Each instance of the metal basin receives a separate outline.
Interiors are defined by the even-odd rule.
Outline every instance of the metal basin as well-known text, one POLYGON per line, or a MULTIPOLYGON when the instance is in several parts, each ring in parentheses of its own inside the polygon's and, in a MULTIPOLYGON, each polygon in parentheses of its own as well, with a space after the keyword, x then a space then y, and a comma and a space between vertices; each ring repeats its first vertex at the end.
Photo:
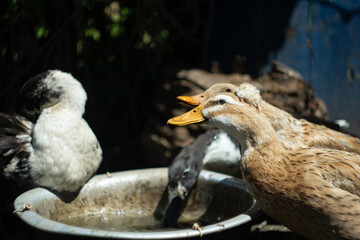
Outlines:
POLYGON ((129 239, 174 239, 194 237, 200 236, 200 231, 191 229, 194 223, 198 223, 201 227, 201 232, 203 236, 233 228, 251 221, 254 216, 259 213, 255 200, 248 194, 242 181, 226 175, 204 170, 200 174, 196 187, 193 191, 179 220, 179 225, 175 228, 164 228, 153 216, 154 211, 165 189, 167 182, 167 168, 148 169, 119 172, 94 176, 83 188, 77 198, 72 203, 64 203, 49 191, 41 188, 36 188, 28 191, 17 197, 14 203, 15 209, 19 209, 26 203, 32 204, 31 210, 17 213, 20 218, 46 237, 65 236, 67 240, 71 237, 85 237, 129 239))

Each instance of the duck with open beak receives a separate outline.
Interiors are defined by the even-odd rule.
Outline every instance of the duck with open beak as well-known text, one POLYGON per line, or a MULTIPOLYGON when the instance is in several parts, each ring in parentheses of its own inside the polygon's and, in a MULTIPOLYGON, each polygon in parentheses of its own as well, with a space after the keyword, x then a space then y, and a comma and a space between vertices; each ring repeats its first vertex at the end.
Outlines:
POLYGON ((279 137, 268 117, 254 104, 248 103, 236 94, 226 93, 221 93, 208 99, 205 103, 181 116, 170 119, 167 123, 182 126, 206 121, 209 125, 219 128, 234 136, 239 142, 241 146, 241 158, 240 167, 244 181, 250 193, 257 201, 261 207, 267 214, 293 231, 309 239, 360 239, 360 155, 350 152, 332 149, 309 147, 301 147, 283 142, 279 137))
POLYGON ((183 126, 198 123, 204 123, 206 119, 204 117, 201 112, 204 104, 202 104, 182 115, 169 119, 167 123, 172 125, 179 126, 183 126))
MULTIPOLYGON (((263 100, 260 95, 260 91, 255 87, 248 83, 244 83, 237 87, 235 85, 227 83, 219 83, 213 85, 204 92, 194 96, 178 96, 177 99, 181 102, 190 105, 197 106, 203 103, 210 98, 220 93, 226 93, 226 92, 235 94, 245 102, 256 105, 261 112, 265 114, 270 121, 282 142, 299 147, 317 147, 342 150, 355 153, 360 154, 360 139, 341 132, 330 129, 322 125, 318 125, 307 121, 303 119, 297 119, 287 112, 272 105, 263 100)), ((177 119, 178 122, 181 119, 177 119)))

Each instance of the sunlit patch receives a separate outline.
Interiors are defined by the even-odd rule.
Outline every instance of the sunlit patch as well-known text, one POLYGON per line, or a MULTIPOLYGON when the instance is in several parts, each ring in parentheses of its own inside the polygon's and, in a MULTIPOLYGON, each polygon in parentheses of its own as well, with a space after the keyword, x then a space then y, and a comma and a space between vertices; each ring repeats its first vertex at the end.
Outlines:
POLYGON ((259 89, 258 89, 254 86, 248 83, 244 83, 240 85, 238 89, 236 89, 235 94, 240 98, 256 107, 260 111, 261 111, 261 107, 260 104, 262 100, 259 89))
POLYGON ((213 99, 212 97, 212 101, 218 101, 223 100, 227 103, 239 106, 244 106, 244 104, 235 100, 231 97, 227 95, 219 95, 215 96, 213 99))

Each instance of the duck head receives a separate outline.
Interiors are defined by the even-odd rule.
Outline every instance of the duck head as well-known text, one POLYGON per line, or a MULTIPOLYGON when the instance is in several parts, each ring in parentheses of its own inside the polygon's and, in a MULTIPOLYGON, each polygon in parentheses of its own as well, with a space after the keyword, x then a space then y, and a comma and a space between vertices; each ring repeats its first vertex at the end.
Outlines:
MULTIPOLYGON (((265 132, 269 131, 271 136, 276 136, 274 131, 265 115, 261 113, 259 109, 261 98, 254 98, 253 101, 245 101, 243 98, 231 93, 219 93, 197 107, 182 115, 168 120, 168 124, 179 126, 182 126, 199 123, 207 123, 212 126, 219 128, 234 136, 241 143, 241 154, 243 154, 249 144, 252 145, 261 140, 261 138, 266 136, 265 132)), ((239 87, 235 92, 242 90, 239 87)), ((252 85, 253 90, 258 90, 252 85)))
POLYGON ((213 85, 204 92, 197 95, 191 96, 178 96, 177 99, 182 103, 188 104, 192 106, 197 106, 203 103, 209 99, 210 98, 217 94, 226 92, 230 93, 234 93, 237 88, 237 86, 229 83, 219 83, 213 85))
POLYGON ((238 108, 237 113, 240 114, 244 111, 247 111, 254 107, 261 113, 260 107, 262 99, 259 90, 253 85, 248 83, 244 83, 237 87, 235 85, 224 83, 226 84, 215 84, 206 91, 200 101, 198 97, 197 100, 192 101, 192 97, 179 96, 178 98, 184 97, 184 101, 190 100, 186 103, 197 103, 199 106, 180 116, 168 120, 168 123, 173 125, 182 126, 197 123, 202 123, 207 120, 214 121, 218 117, 226 115, 229 116, 230 110, 234 110, 234 108, 238 108))
POLYGON ((85 104, 87 99, 87 95, 80 82, 75 79, 71 74, 56 70, 49 70, 45 72, 34 76, 23 85, 20 91, 19 98, 19 103, 22 114, 32 120, 36 120, 43 110, 61 103, 61 107, 66 108, 75 112, 82 116, 85 110, 85 104))
POLYGON ((230 93, 219 93, 193 109, 182 115, 172 118, 168 120, 168 124, 179 126, 182 126, 199 123, 203 123, 207 122, 211 125, 218 125, 217 122, 229 122, 233 118, 231 113, 235 112, 240 115, 241 111, 237 108, 244 108, 247 104, 243 102, 235 95, 230 93))
POLYGON ((180 102, 194 106, 197 106, 205 102, 210 98, 221 93, 233 93, 239 98, 248 103, 256 106, 261 111, 260 101, 261 103, 261 98, 260 91, 256 87, 249 83, 245 82, 238 87, 235 85, 228 83, 221 83, 215 84, 209 88, 204 92, 200 94, 192 96, 178 96, 177 98, 180 102))

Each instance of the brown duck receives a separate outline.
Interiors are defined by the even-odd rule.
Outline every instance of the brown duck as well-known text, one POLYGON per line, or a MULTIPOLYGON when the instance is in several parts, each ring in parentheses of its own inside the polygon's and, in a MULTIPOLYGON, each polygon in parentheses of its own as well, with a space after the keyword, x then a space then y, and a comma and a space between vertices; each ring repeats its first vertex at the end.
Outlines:
MULTIPOLYGON (((264 109, 265 105, 261 103, 261 112, 258 103, 252 103, 231 93, 221 93, 210 98, 204 103, 187 113, 169 120, 167 123, 180 126, 198 123, 206 122, 212 126, 220 128, 237 138, 240 143, 242 160, 240 164, 242 174, 249 191, 267 214, 293 231, 309 239, 337 239, 360 239, 360 155, 335 149, 309 148, 284 142, 280 139, 264 109)), ((236 89, 237 93, 242 89, 236 89)))
POLYGON ((261 99, 259 90, 249 83, 243 83, 238 87, 232 84, 226 83, 220 83, 212 86, 203 93, 193 96, 179 96, 178 99, 182 102, 192 105, 197 106, 218 93, 227 92, 235 93, 246 102, 251 102, 256 105, 261 112, 269 119, 273 127, 277 133, 281 141, 295 145, 322 148, 329 148, 343 150, 360 154, 360 139, 328 128, 324 126, 311 123, 303 119, 296 119, 290 114, 272 105, 261 99))

